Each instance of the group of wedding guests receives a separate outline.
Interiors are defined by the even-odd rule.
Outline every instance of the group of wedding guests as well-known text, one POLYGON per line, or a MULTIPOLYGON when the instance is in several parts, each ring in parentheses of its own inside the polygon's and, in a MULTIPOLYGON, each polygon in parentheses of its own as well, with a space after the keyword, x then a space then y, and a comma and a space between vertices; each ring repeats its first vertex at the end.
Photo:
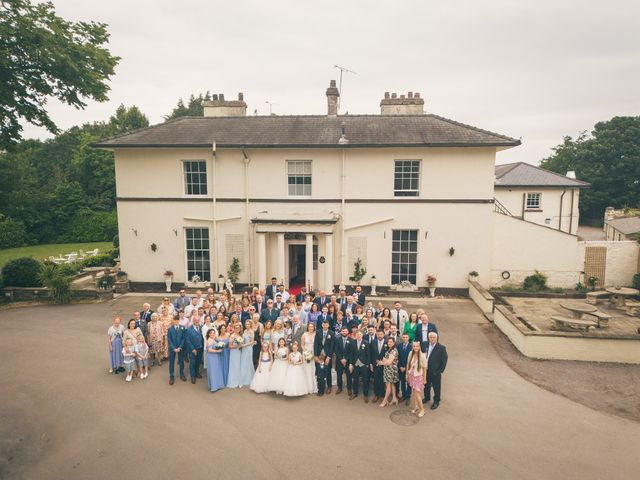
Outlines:
POLYGON ((271 392, 291 396, 331 394, 335 382, 337 395, 346 387, 350 401, 362 394, 365 403, 369 403, 369 392, 373 389, 373 401, 382 407, 404 401, 419 417, 425 414, 424 406, 434 394, 431 410, 439 407, 441 393, 441 378, 447 363, 447 350, 438 340, 438 329, 422 309, 408 314, 400 302, 395 302, 392 309, 367 301, 360 285, 350 296, 344 291, 329 296, 322 290, 316 295, 303 290, 296 296, 291 295, 274 279, 266 289, 243 293, 239 301, 227 291, 218 296, 210 288, 205 296, 199 290, 191 299, 183 289, 173 301, 166 296, 154 312, 147 302, 124 326, 118 316, 108 331, 111 373, 126 371, 126 382, 135 377, 146 379, 150 367, 169 361, 169 384, 174 385, 176 362, 181 380, 187 381, 184 363, 188 363, 191 384, 202 378, 205 369, 209 391, 214 392, 224 388, 248 387, 258 393, 271 392))

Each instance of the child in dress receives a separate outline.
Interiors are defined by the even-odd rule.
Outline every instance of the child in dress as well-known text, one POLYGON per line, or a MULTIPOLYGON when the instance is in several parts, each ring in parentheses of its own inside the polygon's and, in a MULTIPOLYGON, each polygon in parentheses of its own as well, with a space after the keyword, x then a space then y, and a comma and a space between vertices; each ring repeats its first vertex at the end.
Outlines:
POLYGON ((286 346, 284 337, 281 337, 278 342, 274 357, 274 362, 269 381, 269 390, 281 394, 284 392, 285 383, 288 365, 288 350, 286 346))
POLYGON ((310 393, 309 390, 303 369, 303 357, 299 349, 298 343, 294 341, 291 346, 292 351, 289 355, 288 362, 289 364, 285 381, 284 392, 284 396, 301 396, 310 393))
POLYGON ((127 339, 123 348, 124 366, 127 372, 126 381, 131 382, 133 374, 136 369, 136 363, 135 361, 136 355, 132 339, 127 339))
POLYGON ((273 365, 273 358, 271 353, 269 350, 269 342, 263 342, 259 358, 258 368, 257 369, 250 385, 250 389, 258 393, 264 393, 270 391, 270 378, 273 365))
POLYGON ((135 345, 134 350, 136 354, 136 361, 140 375, 141 380, 145 379, 148 375, 149 357, 150 353, 149 348, 143 336, 139 336, 138 339, 138 343, 135 345))

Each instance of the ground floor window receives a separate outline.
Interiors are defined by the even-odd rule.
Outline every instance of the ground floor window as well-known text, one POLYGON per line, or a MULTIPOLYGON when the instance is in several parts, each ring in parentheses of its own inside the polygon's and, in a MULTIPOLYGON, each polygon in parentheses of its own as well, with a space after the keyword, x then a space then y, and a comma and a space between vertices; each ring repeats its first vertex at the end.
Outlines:
POLYGON ((413 284, 417 284, 416 278, 417 268, 417 244, 418 230, 393 230, 392 253, 392 273, 391 284, 398 284, 405 280, 413 284))
POLYGON ((197 275, 201 281, 211 281, 210 259, 209 228, 186 228, 186 243, 187 265, 187 277, 190 281, 194 275, 197 275))

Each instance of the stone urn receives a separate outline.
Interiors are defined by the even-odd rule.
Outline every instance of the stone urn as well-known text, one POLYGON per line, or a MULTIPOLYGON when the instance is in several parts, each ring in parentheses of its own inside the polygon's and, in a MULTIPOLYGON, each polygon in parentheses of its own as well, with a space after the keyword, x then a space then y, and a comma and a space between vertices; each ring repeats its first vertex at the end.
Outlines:
POLYGON ((435 297, 435 293, 436 289, 435 284, 429 284, 428 288, 429 292, 429 296, 431 297, 435 297))
POLYGON ((172 284, 173 274, 168 272, 165 272, 164 277, 166 288, 166 292, 171 292, 171 288, 172 284))
POLYGON ((217 279, 217 290, 219 293, 223 291, 225 285, 224 278, 222 275, 219 275, 217 279))
POLYGON ((377 286, 377 279, 375 276, 371 276, 370 284, 371 288, 371 292, 370 295, 373 296, 377 296, 376 288, 377 286))

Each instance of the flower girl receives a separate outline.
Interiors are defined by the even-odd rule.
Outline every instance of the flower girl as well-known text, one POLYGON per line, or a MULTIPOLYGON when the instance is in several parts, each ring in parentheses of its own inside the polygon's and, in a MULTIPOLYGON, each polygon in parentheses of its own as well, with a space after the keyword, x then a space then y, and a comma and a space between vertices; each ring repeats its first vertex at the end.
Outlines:
POLYGON ((258 366, 249 388, 257 393, 264 393, 270 391, 270 378, 273 365, 273 360, 271 352, 269 350, 269 342, 264 342, 260 353, 258 366))
POLYGON ((289 355, 287 372, 285 380, 284 391, 284 396, 301 396, 310 393, 309 390, 303 369, 303 357, 299 349, 297 342, 293 342, 291 346, 292 351, 289 355))
POLYGON ((269 381, 269 390, 281 394, 283 393, 284 389, 288 365, 288 350, 286 346, 284 337, 282 336, 278 341, 277 348, 274 355, 274 361, 269 381))

